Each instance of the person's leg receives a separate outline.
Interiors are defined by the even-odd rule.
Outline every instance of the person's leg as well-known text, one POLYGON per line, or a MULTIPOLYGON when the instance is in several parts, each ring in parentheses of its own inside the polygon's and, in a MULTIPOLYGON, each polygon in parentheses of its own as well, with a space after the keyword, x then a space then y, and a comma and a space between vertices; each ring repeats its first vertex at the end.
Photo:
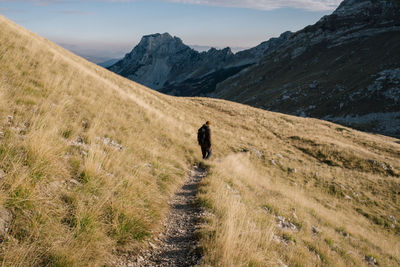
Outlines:
POLYGON ((205 159, 206 157, 207 149, 203 146, 201 146, 202 154, 202 158, 205 159))
POLYGON ((211 157, 212 153, 212 149, 210 148, 208 148, 207 151, 207 155, 205 159, 209 159, 211 157))

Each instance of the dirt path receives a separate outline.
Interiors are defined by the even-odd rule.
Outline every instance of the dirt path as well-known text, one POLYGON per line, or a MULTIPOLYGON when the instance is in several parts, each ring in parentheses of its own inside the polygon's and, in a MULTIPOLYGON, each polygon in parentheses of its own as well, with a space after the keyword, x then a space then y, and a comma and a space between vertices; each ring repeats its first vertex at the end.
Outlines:
POLYGON ((166 222, 164 225, 164 231, 158 238, 156 244, 150 243, 151 249, 142 253, 135 259, 125 259, 123 263, 118 266, 192 266, 200 263, 201 253, 198 244, 198 238, 197 231, 199 227, 201 213, 201 209, 196 203, 196 196, 198 189, 198 184, 207 174, 206 170, 195 166, 190 172, 188 179, 185 183, 169 203, 170 205, 170 211, 166 222))

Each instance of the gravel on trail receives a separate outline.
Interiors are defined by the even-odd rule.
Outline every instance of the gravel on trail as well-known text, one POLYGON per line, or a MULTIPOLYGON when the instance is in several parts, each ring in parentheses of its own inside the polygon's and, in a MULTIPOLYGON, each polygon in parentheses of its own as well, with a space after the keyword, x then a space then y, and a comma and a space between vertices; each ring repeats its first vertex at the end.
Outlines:
POLYGON ((164 224, 164 229, 154 243, 150 242, 148 250, 142 251, 138 256, 121 258, 116 266, 126 266, 130 267, 143 266, 194 266, 199 265, 202 257, 201 250, 198 243, 199 239, 198 231, 200 228, 200 220, 202 213, 202 208, 197 204, 196 197, 199 183, 207 174, 206 170, 195 165, 190 171, 188 178, 184 185, 177 191, 172 199, 169 203, 170 209, 167 219, 164 224))

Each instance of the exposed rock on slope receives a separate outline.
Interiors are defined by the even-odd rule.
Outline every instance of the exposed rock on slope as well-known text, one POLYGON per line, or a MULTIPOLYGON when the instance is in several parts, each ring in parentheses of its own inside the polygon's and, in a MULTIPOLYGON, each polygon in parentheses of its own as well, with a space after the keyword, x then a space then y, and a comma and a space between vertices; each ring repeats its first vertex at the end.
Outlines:
POLYGON ((314 25, 308 27, 292 35, 290 39, 272 53, 265 56, 260 63, 219 84, 212 96, 228 99, 271 110, 298 115, 328 119, 338 122, 345 123, 357 128, 396 136, 400 136, 400 105, 399 101, 400 81, 398 75, 400 64, 400 1, 372 1, 368 0, 358 1, 348 0, 343 2, 332 15, 324 17, 314 25))
POLYGON ((173 37, 167 33, 161 34, 156 34, 144 36, 138 45, 120 61, 113 65, 109 69, 123 76, 157 90, 174 95, 182 95, 186 96, 203 95, 210 93, 216 88, 216 85, 229 77, 234 75, 244 68, 257 62, 264 54, 272 51, 288 38, 292 33, 286 32, 278 38, 273 38, 251 49, 233 54, 230 48, 219 50, 213 48, 206 52, 198 52, 183 44, 182 40, 177 37, 173 37))

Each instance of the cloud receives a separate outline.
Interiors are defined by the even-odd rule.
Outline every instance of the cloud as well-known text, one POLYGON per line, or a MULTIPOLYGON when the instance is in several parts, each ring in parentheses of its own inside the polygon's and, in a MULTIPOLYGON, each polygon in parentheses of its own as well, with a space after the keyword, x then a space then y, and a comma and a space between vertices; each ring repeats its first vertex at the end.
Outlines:
POLYGON ((320 11, 333 10, 339 5, 342 0, 167 0, 165 1, 179 3, 196 4, 205 5, 222 6, 229 7, 246 8, 264 10, 271 10, 281 8, 294 8, 310 10, 315 11, 320 11))
MULTIPOLYGON (((245 8, 261 10, 272 10, 280 8, 293 8, 309 10, 314 11, 325 11, 332 10, 338 7, 342 0, 161 0, 167 2, 202 5, 215 6, 228 7, 245 8)), ((102 0, 108 2, 134 2, 138 0, 102 0)), ((91 1, 97 1, 95 0, 88 0, 91 1)))
POLYGON ((13 3, 17 2, 24 3, 30 3, 41 6, 53 4, 58 3, 65 3, 69 1, 67 0, 12 0, 14 1, 8 0, 0 0, 0 3, 8 3, 12 2, 13 3))
MULTIPOLYGON (((203 5, 228 7, 245 8, 263 10, 272 10, 280 8, 295 8, 308 10, 315 11, 326 11, 335 9, 339 5, 342 0, 161 0, 167 2, 203 5)), ((29 2, 34 3, 40 5, 44 5, 60 3, 73 2, 78 2, 75 0, 14 0, 13 2, 17 1, 20 2, 29 2)), ((135 2, 140 0, 83 0, 79 2, 135 2)), ((10 2, 10 0, 0 0, 0 2, 10 2)))

